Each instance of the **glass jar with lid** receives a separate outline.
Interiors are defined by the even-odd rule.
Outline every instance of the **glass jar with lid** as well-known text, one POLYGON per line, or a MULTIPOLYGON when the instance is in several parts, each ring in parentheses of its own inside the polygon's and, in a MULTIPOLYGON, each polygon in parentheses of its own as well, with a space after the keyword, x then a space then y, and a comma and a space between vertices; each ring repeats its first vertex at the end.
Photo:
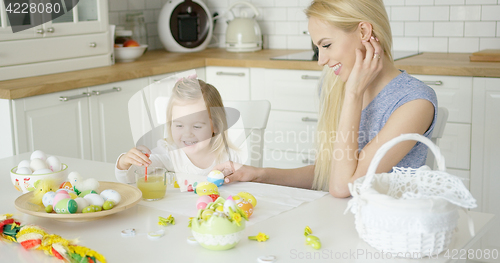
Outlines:
POLYGON ((140 13, 126 14, 126 29, 131 30, 132 32, 132 38, 140 44, 147 44, 147 34, 143 13, 139 12, 140 13))
POLYGON ((132 31, 130 30, 125 30, 121 29, 123 30, 117 30, 115 33, 115 45, 121 46, 123 45, 125 41, 132 39, 132 31))

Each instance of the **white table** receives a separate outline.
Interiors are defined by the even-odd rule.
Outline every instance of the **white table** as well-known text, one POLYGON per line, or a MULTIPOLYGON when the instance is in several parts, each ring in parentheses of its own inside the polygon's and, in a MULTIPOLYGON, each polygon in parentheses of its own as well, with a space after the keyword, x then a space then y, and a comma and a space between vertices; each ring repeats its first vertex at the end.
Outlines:
MULTIPOLYGON (((187 225, 189 216, 166 212, 167 208, 157 209, 139 204, 132 208, 97 220, 77 223, 61 222, 20 213, 15 209, 14 200, 22 194, 15 190, 10 181, 9 170, 24 159, 29 159, 29 153, 16 156, 0 159, 0 214, 11 213, 24 224, 29 223, 41 226, 51 233, 70 239, 78 238, 81 245, 88 247, 104 255, 108 262, 219 262, 257 262, 258 256, 273 255, 277 257, 277 262, 368 262, 388 262, 386 258, 376 260, 382 255, 359 238, 354 226, 353 214, 343 214, 349 199, 338 199, 328 195, 247 227, 245 236, 255 235, 262 231, 271 237, 267 242, 259 242, 243 239, 235 248, 225 251, 210 251, 196 244, 189 244, 186 238, 192 235, 187 225), (158 216, 167 217, 170 213, 176 218, 176 225, 165 227, 166 235, 157 240, 149 240, 145 233, 160 229, 158 225, 158 216), (309 226, 321 240, 323 247, 319 250, 315 250, 304 244, 305 238, 303 232, 305 226, 309 226), (128 228, 135 228, 141 235, 126 238, 121 236, 121 231, 128 228)), ((468 230, 465 214, 461 213, 459 229, 449 249, 469 249, 488 229, 494 220, 494 215, 475 212, 470 212, 475 225, 476 235, 471 237, 468 230)), ((86 176, 90 176, 101 181, 115 181, 113 164, 60 157, 62 162, 68 164, 70 171, 77 171, 86 176)), ((61 262, 55 258, 44 255, 42 251, 24 250, 20 244, 0 242, 0 262, 61 262)), ((390 262, 455 262, 441 254, 438 258, 417 260, 403 259, 392 259, 390 262)))

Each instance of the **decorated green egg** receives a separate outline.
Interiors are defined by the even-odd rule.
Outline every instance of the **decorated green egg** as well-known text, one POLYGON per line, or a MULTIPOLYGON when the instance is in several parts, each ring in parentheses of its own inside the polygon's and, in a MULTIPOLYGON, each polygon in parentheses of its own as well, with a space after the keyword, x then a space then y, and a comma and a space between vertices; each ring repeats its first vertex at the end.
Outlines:
POLYGON ((83 197, 87 195, 88 194, 92 193, 97 194, 97 192, 93 190, 86 190, 82 192, 77 196, 79 197, 83 197))
POLYGON ((90 213, 102 211, 102 208, 99 206, 95 205, 91 205, 86 207, 82 210, 82 213, 90 213))
POLYGON ((63 199, 58 202, 57 203, 54 208, 54 211, 59 214, 72 214, 77 212, 77 204, 74 200, 69 198, 64 198, 66 199, 63 199))

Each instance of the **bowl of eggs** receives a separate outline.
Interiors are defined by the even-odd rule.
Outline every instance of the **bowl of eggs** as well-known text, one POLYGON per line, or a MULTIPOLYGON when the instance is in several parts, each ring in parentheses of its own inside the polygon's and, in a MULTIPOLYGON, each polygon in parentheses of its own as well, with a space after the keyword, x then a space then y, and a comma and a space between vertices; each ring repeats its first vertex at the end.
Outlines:
POLYGON ((68 175, 68 166, 60 161, 56 156, 46 156, 41 150, 36 150, 31 155, 29 160, 22 160, 18 165, 10 170, 10 174, 12 183, 17 190, 24 193, 27 193, 34 190, 34 183, 39 180, 44 179, 51 179, 58 185, 64 182, 68 175))

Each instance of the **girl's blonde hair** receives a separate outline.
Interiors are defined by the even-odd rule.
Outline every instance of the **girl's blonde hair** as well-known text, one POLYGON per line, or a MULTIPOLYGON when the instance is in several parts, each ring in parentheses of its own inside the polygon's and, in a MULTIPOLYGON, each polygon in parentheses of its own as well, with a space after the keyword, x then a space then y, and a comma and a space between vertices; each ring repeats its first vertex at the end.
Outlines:
MULTIPOLYGON (((314 17, 324 21, 346 32, 351 32, 355 31, 360 22, 369 22, 372 26, 372 35, 377 37, 383 49, 385 55, 393 62, 391 53, 392 43, 392 35, 389 20, 382 0, 314 0, 311 4, 305 11, 307 18, 314 17)), ((318 125, 317 130, 317 153, 314 174, 314 178, 312 188, 315 189, 328 191, 329 185, 329 180, 333 155, 333 146, 336 139, 339 119, 344 99, 344 95, 345 91, 344 84, 331 68, 325 65, 322 74, 322 80, 320 100, 320 108, 318 125)))
POLYGON ((211 122, 213 132, 210 144, 210 152, 215 154, 217 164, 228 158, 223 137, 221 136, 225 136, 229 149, 238 150, 228 139, 227 131, 228 127, 225 109, 220 95, 217 89, 213 85, 206 83, 202 80, 198 79, 183 78, 176 83, 172 90, 172 92, 167 109, 167 138, 165 138, 168 143, 172 145, 174 144, 171 128, 172 126, 172 108, 180 101, 196 101, 203 97, 211 122))

